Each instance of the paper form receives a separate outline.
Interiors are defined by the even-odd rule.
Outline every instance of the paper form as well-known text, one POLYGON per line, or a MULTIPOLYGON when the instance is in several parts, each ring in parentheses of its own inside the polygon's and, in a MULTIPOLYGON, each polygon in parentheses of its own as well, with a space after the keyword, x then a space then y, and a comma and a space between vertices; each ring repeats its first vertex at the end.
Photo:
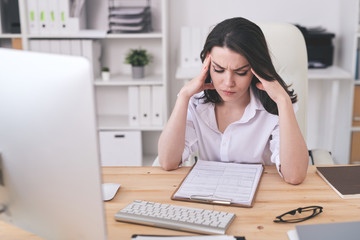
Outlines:
POLYGON ((188 175, 174 195, 175 198, 188 198, 192 199, 200 197, 209 199, 210 200, 219 200, 228 201, 232 203, 247 205, 251 205, 252 200, 254 196, 262 173, 263 167, 261 164, 249 164, 229 163, 210 161, 199 160, 188 175))

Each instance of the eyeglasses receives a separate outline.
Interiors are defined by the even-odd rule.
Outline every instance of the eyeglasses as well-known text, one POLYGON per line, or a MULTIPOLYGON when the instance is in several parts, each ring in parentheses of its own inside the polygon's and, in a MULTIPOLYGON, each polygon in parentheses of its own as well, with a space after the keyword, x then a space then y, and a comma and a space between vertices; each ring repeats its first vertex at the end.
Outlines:
POLYGON ((324 207, 318 206, 307 206, 309 207, 305 207, 292 210, 285 213, 276 217, 275 221, 274 219, 273 221, 277 223, 281 222, 286 223, 296 223, 304 221, 316 216, 322 212, 323 208, 324 207))

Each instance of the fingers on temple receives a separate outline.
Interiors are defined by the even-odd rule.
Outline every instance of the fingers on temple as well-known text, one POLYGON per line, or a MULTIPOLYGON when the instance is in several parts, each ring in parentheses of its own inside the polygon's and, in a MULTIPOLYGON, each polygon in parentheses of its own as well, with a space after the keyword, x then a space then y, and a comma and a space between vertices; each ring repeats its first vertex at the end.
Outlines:
POLYGON ((203 70, 206 71, 208 70, 210 64, 210 60, 211 58, 209 53, 208 53, 205 60, 204 59, 203 66, 203 70))

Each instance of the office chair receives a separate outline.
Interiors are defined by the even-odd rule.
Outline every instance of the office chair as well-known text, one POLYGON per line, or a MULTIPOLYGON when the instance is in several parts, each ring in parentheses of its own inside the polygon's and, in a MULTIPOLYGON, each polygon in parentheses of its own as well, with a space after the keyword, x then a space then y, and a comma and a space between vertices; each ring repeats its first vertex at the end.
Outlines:
MULTIPOLYGON (((291 24, 275 22, 264 22, 260 23, 257 23, 262 30, 265 36, 273 63, 278 73, 286 83, 291 85, 298 97, 298 109, 296 116, 300 129, 305 139, 306 139, 307 127, 307 108, 308 86, 308 69, 307 54, 305 42, 303 35, 297 27, 291 24)), ((309 150, 310 159, 309 160, 309 164, 317 165, 326 164, 334 164, 332 157, 328 151, 321 149, 309 150)), ((159 166, 158 158, 156 158, 152 166, 159 166)))

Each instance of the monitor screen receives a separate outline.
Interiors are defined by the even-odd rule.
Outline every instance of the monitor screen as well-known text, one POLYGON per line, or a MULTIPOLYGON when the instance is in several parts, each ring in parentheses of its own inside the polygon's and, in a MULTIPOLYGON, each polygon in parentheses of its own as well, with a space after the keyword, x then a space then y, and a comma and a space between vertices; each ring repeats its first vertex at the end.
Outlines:
POLYGON ((85 58, 79 57, 55 55, 14 50, 0 49, 0 208, 0 219, 24 229, 46 239, 106 239, 106 232, 104 208, 102 199, 101 178, 95 110, 93 83, 90 63, 85 58))

